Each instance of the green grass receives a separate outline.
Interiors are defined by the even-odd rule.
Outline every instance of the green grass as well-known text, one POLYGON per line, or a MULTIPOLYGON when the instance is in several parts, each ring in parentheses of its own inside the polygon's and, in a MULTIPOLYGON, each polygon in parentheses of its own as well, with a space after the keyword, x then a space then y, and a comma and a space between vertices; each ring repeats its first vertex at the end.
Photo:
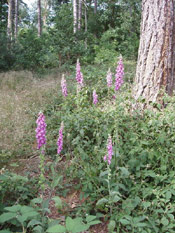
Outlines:
POLYGON ((27 157, 34 153, 36 148, 35 139, 35 120, 39 111, 44 109, 46 105, 52 105, 53 97, 58 95, 60 91, 60 80, 61 74, 45 75, 44 78, 39 78, 30 72, 24 71, 17 72, 13 71, 12 72, 2 73, 0 75, 0 133, 0 157, 4 158, 16 156, 21 157, 27 157))

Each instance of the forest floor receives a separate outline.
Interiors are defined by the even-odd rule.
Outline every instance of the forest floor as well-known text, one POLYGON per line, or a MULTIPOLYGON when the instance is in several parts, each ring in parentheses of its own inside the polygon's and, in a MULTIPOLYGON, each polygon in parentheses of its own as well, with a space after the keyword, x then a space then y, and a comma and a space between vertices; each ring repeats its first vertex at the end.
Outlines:
MULTIPOLYGON (((56 208, 54 200, 50 200, 49 207, 50 212, 47 216, 51 219, 60 220, 60 222, 64 224, 65 222, 65 216, 67 216, 72 212, 76 212, 76 208, 81 207, 82 204, 87 200, 84 198, 81 199, 80 196, 81 190, 75 190, 73 185, 77 184, 77 181, 70 181, 72 182, 70 190, 67 192, 66 196, 59 196, 61 199, 63 204, 63 208, 60 213, 60 211, 56 208)), ((39 177, 40 173, 39 166, 40 162, 40 158, 38 156, 34 156, 26 159, 11 160, 10 164, 6 167, 10 170, 10 171, 22 176, 26 175, 27 173, 30 178, 34 178, 39 177), (10 165, 11 163, 12 165, 11 167, 10 165)), ((83 232, 86 233, 106 233, 108 232, 107 228, 108 222, 101 219, 101 223, 93 226, 87 231, 83 232)), ((38 197, 43 197, 43 199, 46 199, 54 197, 56 195, 55 191, 52 192, 52 196, 50 197, 50 193, 51 191, 49 187, 45 187, 43 194, 41 194, 41 190, 38 194, 38 197)), ((68 165, 68 161, 61 161, 59 164, 60 170, 64 171, 64 170, 68 165)), ((45 167, 49 166, 52 162, 52 160, 50 159, 46 159, 45 162, 45 167)), ((49 179, 49 171, 45 173, 45 180, 49 179)), ((67 180, 65 176, 64 175, 63 182, 64 184, 69 182, 71 182, 67 180)))

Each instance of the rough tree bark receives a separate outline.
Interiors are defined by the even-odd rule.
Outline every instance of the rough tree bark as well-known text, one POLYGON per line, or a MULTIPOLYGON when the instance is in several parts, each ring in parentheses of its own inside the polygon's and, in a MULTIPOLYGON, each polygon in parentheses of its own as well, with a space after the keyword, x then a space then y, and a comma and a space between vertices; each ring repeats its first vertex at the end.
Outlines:
POLYGON ((174 89, 175 77, 175 18, 174 5, 173 0, 142 0, 142 10, 141 33, 139 51, 138 58, 136 74, 135 80, 134 91, 133 91, 135 99, 137 99, 141 96, 144 97, 147 103, 152 102, 157 102, 161 98, 161 94, 160 90, 163 89, 170 95, 172 95, 174 89))
POLYGON ((77 31, 77 26, 78 20, 77 17, 78 19, 77 14, 77 0, 73 0, 73 32, 76 33, 77 31))
POLYGON ((40 37, 42 32, 42 28, 41 15, 41 0, 38 0, 37 4, 38 10, 38 37, 40 37))

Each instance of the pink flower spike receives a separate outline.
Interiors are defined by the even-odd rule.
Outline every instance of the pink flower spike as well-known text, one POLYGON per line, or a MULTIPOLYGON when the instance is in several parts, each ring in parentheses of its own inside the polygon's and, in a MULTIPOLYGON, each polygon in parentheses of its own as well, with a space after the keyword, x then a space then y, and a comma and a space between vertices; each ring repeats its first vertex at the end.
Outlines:
POLYGON ((97 96, 95 89, 93 92, 93 103, 95 106, 98 102, 98 94, 97 96))
POLYGON ((103 159, 104 159, 105 162, 107 160, 107 156, 105 155, 103 159))
POLYGON ((107 80, 107 86, 110 87, 112 86, 112 74, 110 69, 109 67, 109 71, 108 69, 106 80, 107 80))
POLYGON ((115 83, 115 91, 118 91, 121 87, 121 86, 123 83, 124 69, 124 67, 122 57, 120 57, 120 59, 118 63, 117 70, 116 68, 115 83))
POLYGON ((67 95, 67 85, 66 80, 64 76, 64 73, 61 80, 61 83, 62 93, 64 97, 67 97, 68 93, 67 95))
POLYGON ((37 127, 35 131, 36 133, 37 144, 37 148, 40 149, 45 143, 46 145, 46 126, 47 126, 45 122, 45 117, 43 113, 42 112, 40 113, 39 114, 38 118, 36 122, 37 123, 37 127))
POLYGON ((63 146, 63 133, 64 125, 62 121, 61 126, 59 130, 59 136, 57 142, 57 147, 58 145, 57 150, 57 154, 60 154, 61 150, 62 152, 63 146))
POLYGON ((84 86, 83 81, 83 73, 82 75, 80 64, 79 59, 77 59, 76 72, 76 80, 80 88, 84 86))
POLYGON ((104 161, 108 160, 107 161, 107 162, 110 166, 111 162, 113 153, 112 143, 112 139, 110 135, 109 134, 107 141, 107 148, 108 154, 104 156, 104 161))

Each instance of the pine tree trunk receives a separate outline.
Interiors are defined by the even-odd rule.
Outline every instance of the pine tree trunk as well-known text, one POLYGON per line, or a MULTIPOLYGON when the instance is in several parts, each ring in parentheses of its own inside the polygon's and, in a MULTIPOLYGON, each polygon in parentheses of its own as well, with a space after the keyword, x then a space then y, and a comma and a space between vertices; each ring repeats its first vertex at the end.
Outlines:
POLYGON ((41 0, 38 0, 38 37, 40 37, 42 32, 42 28, 41 15, 41 0))
POLYGON ((82 10, 82 0, 79 0, 79 4, 78 13, 78 30, 82 29, 81 28, 81 24, 82 10))
POLYGON ((15 28, 14 29, 15 39, 17 39, 18 29, 18 21, 19 7, 19 1, 17 0, 15 2, 15 28))
POLYGON ((174 5, 173 0, 142 0, 142 11, 141 34, 139 50, 137 66, 134 89, 134 96, 137 100, 140 96, 144 97, 147 103, 159 101, 161 97, 161 89, 163 89, 170 95, 172 95, 174 89, 175 79, 175 18, 174 5))
POLYGON ((13 15, 12 9, 13 5, 12 7, 13 3, 13 0, 8 0, 8 16, 7 31, 7 35, 10 42, 12 39, 12 23, 13 25, 12 20, 13 22, 12 18, 13 20, 12 13, 13 15))
POLYGON ((77 31, 77 21, 78 23, 77 16, 77 0, 73 0, 73 32, 76 33, 77 31))

